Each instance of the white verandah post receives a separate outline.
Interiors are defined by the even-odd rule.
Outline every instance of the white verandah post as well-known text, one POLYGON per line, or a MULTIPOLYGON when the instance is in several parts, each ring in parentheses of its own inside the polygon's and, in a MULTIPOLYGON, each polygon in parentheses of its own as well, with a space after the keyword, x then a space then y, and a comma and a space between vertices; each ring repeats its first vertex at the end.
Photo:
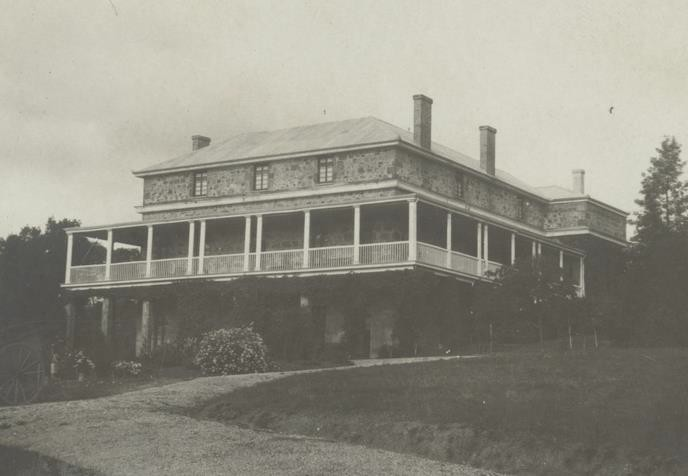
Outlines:
POLYGON ((353 242, 353 264, 360 264, 360 205, 354 205, 354 219, 353 242))
POLYGON ((186 274, 189 275, 193 274, 193 257, 195 233, 195 221, 189 222, 188 245, 187 266, 187 270, 186 274))
POLYGON ((451 253, 452 249, 452 216, 451 212, 447 212, 446 236, 446 247, 447 251, 446 258, 446 267, 451 268, 452 257, 451 253))
POLYGON ((486 224, 483 225, 484 229, 483 234, 484 244, 483 248, 485 265, 485 272, 489 269, 488 265, 489 257, 489 226, 486 224))
POLYGON ((250 249, 251 225, 251 217, 246 215, 245 220, 244 246, 243 267, 243 271, 249 271, 250 249))
POLYGON ((580 291, 580 297, 584 297, 585 295, 585 267, 584 256, 581 256, 580 259, 579 283, 580 291))
POLYGON ((261 270, 261 259, 262 241, 263 215, 258 215, 256 221, 256 245, 255 266, 255 270, 261 270))
POLYGON ((482 223, 478 222, 477 225, 477 274, 482 276, 482 245, 483 241, 482 236, 482 223))
POLYGON ((154 233, 152 225, 147 225, 147 236, 146 259, 146 266, 145 277, 151 277, 153 241, 153 233, 154 233))
POLYGON ((563 274, 564 264, 564 255, 562 250, 560 250, 559 253, 559 266, 561 273, 560 277, 560 281, 562 281, 563 283, 564 277, 564 272, 563 274))
POLYGON ((106 255, 105 272, 105 279, 106 281, 110 279, 111 273, 112 252, 113 244, 113 230, 108 228, 107 233, 106 255))
POLYGON ((408 243, 409 241, 408 260, 411 261, 415 261, 417 257, 417 200, 414 199, 409 201, 408 216, 408 243))
POLYGON ((309 268, 309 259, 310 237, 310 210, 305 210, 304 213, 303 239, 303 257, 302 268, 309 268))
POLYGON ((515 233, 511 233, 511 245, 510 243, 511 250, 511 254, 510 259, 511 265, 514 265, 516 260, 516 235, 515 233))
POLYGON ((66 263, 65 274, 65 284, 69 284, 71 281, 71 268, 72 264, 73 244, 73 234, 68 232, 67 237, 66 263))
POLYGON ((198 274, 203 274, 204 272, 205 243, 206 241, 206 220, 201 220, 200 225, 199 241, 198 274))

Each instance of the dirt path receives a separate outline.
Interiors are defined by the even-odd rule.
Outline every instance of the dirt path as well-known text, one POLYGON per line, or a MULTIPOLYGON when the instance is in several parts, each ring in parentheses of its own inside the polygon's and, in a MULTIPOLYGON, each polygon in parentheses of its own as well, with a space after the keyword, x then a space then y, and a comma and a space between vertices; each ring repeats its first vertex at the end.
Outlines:
MULTIPOLYGON (((290 474, 309 475, 332 474, 362 475, 379 474, 430 474, 489 475, 494 473, 360 446, 298 436, 275 434, 193 419, 170 411, 183 409, 241 387, 284 376, 289 373, 268 374, 203 378, 92 400, 40 404, 0 409, 0 444, 32 450, 76 466, 94 470, 105 475, 133 475, 290 474)), ((1 460, 0 468, 7 468, 1 460)))

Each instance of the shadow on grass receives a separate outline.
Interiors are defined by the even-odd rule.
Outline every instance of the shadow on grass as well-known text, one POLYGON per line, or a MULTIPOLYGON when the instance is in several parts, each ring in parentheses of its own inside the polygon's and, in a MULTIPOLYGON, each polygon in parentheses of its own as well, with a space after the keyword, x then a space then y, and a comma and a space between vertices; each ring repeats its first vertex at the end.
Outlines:
POLYGON ((14 447, 0 445, 0 467, 3 474, 34 476, 100 476, 102 473, 72 465, 63 461, 32 451, 14 447))

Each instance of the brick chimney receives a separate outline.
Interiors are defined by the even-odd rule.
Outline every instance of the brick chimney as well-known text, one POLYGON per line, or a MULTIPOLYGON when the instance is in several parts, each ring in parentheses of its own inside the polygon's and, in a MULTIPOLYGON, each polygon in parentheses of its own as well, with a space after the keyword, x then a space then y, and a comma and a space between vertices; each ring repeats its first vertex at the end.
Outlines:
POLYGON ((575 169, 572 171, 573 185, 573 191, 584 196, 585 192, 585 169, 575 169))
POLYGON ((193 135, 192 138, 192 151, 195 151, 202 148, 207 146, 210 145, 211 139, 211 138, 200 135, 193 135))
POLYGON ((418 94, 413 96, 414 104, 414 142, 419 146, 427 149, 431 149, 431 131, 432 113, 431 111, 433 100, 425 95, 418 94))
POLYGON ((479 127, 480 133, 480 167, 489 175, 495 175, 495 167, 496 137, 497 130, 490 126, 484 125, 479 127))

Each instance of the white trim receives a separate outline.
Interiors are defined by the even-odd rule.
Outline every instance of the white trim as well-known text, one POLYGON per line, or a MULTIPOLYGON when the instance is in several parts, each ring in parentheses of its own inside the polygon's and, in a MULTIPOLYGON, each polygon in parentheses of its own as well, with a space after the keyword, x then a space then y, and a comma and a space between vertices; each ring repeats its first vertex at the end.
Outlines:
POLYGON ((629 246, 629 242, 608 236, 591 230, 587 227, 581 227, 579 228, 571 228, 562 230, 550 231, 546 232, 546 237, 551 237, 577 236, 582 235, 591 235, 625 247, 629 246))
POLYGON ((210 275, 180 276, 172 278, 167 278, 123 281, 114 283, 110 282, 93 283, 88 285, 78 284, 69 285, 61 284, 62 288, 69 292, 136 287, 168 285, 179 281, 202 280, 219 282, 235 280, 246 275, 272 278, 285 277, 303 277, 323 275, 337 275, 408 270, 420 267, 424 267, 452 276, 458 277, 469 283, 477 281, 486 281, 487 279, 483 277, 465 273, 456 270, 448 269, 421 262, 403 262, 398 264, 370 265, 359 265, 355 267, 339 268, 327 268, 303 270, 292 270, 284 272, 264 271, 257 271, 246 273, 234 273, 222 275, 210 275))

